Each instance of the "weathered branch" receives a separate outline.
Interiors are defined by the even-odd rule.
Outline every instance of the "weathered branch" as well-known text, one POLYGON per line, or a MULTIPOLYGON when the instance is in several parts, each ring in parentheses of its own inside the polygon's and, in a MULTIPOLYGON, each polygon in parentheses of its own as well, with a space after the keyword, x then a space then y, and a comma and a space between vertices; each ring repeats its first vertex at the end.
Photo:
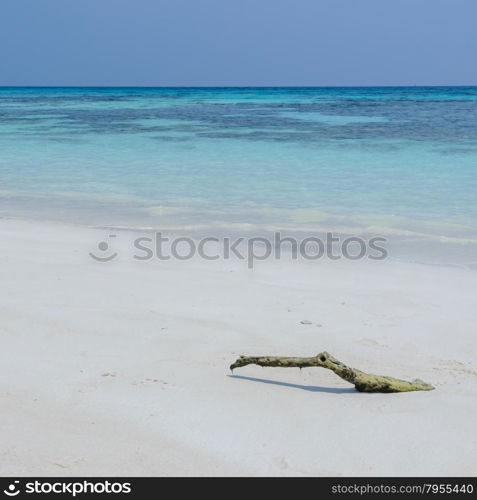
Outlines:
POLYGON ((320 367, 330 369, 340 377, 348 382, 354 384, 356 389, 361 392, 379 392, 384 393, 434 390, 433 386, 421 380, 417 379, 411 382, 386 376, 380 376, 368 374, 356 369, 347 366, 326 352, 323 352, 313 357, 276 357, 272 356, 254 357, 250 357, 242 356, 233 363, 230 367, 231 370, 251 364, 258 365, 264 367, 296 367, 300 368, 311 367, 320 367))

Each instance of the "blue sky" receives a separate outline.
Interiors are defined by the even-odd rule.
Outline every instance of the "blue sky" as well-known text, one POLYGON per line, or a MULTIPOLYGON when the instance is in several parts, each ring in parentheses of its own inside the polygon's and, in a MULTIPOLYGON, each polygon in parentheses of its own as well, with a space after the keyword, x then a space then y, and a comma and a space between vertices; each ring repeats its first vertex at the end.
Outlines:
POLYGON ((79 85, 197 86, 298 85, 477 85, 477 0, 115 0, 0 0, 0 85, 79 85))

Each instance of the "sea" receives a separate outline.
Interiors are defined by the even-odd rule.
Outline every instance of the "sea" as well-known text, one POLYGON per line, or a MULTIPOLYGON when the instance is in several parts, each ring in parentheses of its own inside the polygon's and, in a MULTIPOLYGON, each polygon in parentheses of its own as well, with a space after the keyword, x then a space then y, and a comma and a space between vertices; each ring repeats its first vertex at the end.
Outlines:
POLYGON ((345 235, 382 235, 390 240, 398 258, 477 267, 477 87, 377 87, 147 88, 1 87, 0 92, 0 217, 42 220, 124 229, 154 229, 192 235, 288 233, 306 235, 323 234, 329 231, 345 235))

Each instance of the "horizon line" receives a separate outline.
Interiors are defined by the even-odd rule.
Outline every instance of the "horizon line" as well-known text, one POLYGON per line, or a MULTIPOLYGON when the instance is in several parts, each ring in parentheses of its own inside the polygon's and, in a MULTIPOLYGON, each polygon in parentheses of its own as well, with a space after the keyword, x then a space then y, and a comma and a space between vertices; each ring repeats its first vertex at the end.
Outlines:
POLYGON ((434 88, 457 87, 462 88, 477 87, 477 84, 455 84, 411 85, 412 84, 404 85, 64 85, 57 84, 53 85, 0 85, 0 89, 11 88, 142 88, 146 89, 169 88, 193 88, 216 89, 224 89, 231 88, 235 89, 260 88, 315 88, 434 88))

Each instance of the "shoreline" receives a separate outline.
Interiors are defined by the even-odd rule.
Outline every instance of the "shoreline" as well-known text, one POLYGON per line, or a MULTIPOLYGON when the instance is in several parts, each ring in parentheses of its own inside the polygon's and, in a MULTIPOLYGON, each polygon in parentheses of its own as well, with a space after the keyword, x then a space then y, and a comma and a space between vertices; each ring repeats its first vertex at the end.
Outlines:
MULTIPOLYGON (((221 241, 226 240, 234 241, 240 239, 247 241, 254 238, 269 240, 273 249, 277 246, 274 242, 279 238, 283 239, 292 238, 298 243, 309 238, 319 239, 326 245, 328 238, 338 238, 340 243, 349 238, 359 238, 367 243, 376 238, 386 240, 382 245, 386 252, 386 260, 412 264, 458 268, 474 272, 477 268, 477 239, 447 237, 422 233, 400 232, 393 234, 382 228, 381 232, 376 228, 357 228, 354 233, 351 227, 346 230, 342 228, 312 227, 293 227, 266 225, 256 225, 241 223, 226 223, 192 226, 156 225, 150 226, 109 224, 105 223, 92 223, 69 220, 34 218, 30 215, 0 215, 0 222, 16 221, 20 224, 33 224, 45 226, 85 229, 99 232, 124 234, 129 235, 131 242, 134 235, 152 236, 162 234, 170 239, 186 238, 196 242, 212 237, 221 241)), ((289 254, 291 250, 287 244, 279 245, 285 255, 289 254)))
POLYGON ((5 475, 65 475, 291 475, 450 476, 475 475, 476 404, 475 317, 477 275, 463 269, 398 262, 315 262, 261 261, 252 271, 237 260, 137 261, 122 258, 105 264, 94 262, 87 254, 106 232, 90 228, 0 219, 0 263, 4 294, 0 304, 1 362, 5 375, 0 382, 0 397, 3 403, 0 470, 5 475), (348 364, 368 372, 410 379, 420 378, 437 387, 428 393, 362 394, 327 370, 247 367, 231 375, 227 366, 241 354, 311 356, 326 349, 348 364))

